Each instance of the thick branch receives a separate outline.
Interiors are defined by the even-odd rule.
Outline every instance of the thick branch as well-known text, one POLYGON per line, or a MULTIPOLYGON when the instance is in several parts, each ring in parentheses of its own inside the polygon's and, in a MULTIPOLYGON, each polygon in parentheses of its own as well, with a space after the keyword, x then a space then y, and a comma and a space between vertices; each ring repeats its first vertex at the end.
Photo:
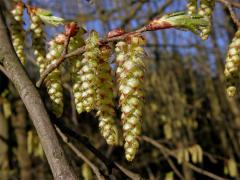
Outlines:
POLYGON ((65 155, 62 147, 58 139, 55 131, 51 123, 43 103, 36 89, 33 84, 28 77, 16 55, 11 44, 8 31, 3 17, 2 11, 2 7, 3 3, 0 0, 0 35, 1 39, 0 44, 0 57, 3 57, 3 65, 13 83, 18 91, 20 96, 26 107, 36 129, 40 139, 43 148, 55 179, 63 180, 68 179, 77 179, 77 178, 65 155))

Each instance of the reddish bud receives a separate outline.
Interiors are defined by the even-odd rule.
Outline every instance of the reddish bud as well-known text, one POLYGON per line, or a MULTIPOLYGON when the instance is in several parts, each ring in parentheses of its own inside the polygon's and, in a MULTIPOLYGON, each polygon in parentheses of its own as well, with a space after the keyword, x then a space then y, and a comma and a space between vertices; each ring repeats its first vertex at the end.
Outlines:
POLYGON ((109 32, 107 36, 109 38, 111 38, 119 36, 125 34, 125 30, 121 29, 122 28, 118 28, 116 29, 115 29, 109 32))
POLYGON ((153 31, 161 29, 165 29, 172 28, 173 26, 172 24, 166 21, 163 21, 158 18, 153 20, 146 26, 147 31, 153 31))
POLYGON ((65 35, 69 36, 73 36, 76 35, 77 32, 79 28, 78 29, 77 23, 73 22, 70 23, 66 25, 65 26, 65 35))

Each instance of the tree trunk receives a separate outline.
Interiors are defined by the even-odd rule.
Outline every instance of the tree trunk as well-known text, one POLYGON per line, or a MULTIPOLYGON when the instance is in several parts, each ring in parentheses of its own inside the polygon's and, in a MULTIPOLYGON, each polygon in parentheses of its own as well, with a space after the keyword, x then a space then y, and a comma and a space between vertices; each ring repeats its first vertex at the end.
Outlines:
POLYGON ((9 77, 15 86, 20 95, 21 98, 31 118, 36 129, 46 156, 51 168, 53 175, 55 179, 63 180, 70 179, 78 179, 72 167, 65 156, 63 148, 60 144, 55 131, 50 121, 49 117, 42 101, 38 92, 21 65, 13 49, 9 36, 9 32, 7 29, 2 10, 3 6, 2 1, 0 4, 1 17, 0 18, 0 35, 1 39, 0 44, 0 59, 2 59, 2 63, 7 72, 9 77))

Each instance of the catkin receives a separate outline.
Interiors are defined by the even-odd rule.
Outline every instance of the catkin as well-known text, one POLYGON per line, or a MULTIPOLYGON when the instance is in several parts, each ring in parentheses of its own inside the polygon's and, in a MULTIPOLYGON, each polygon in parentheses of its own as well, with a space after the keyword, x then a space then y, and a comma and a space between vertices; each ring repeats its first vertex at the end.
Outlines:
MULTIPOLYGON (((81 74, 82 61, 82 57, 80 56, 74 56, 76 57, 72 57, 70 61, 70 70, 72 79, 73 87, 73 92, 76 108, 77 112, 80 113, 83 111, 83 107, 82 96, 81 86, 83 81, 83 78, 81 74)), ((79 31, 78 32, 75 36, 71 38, 69 45, 69 52, 73 51, 79 47, 83 46, 84 45, 84 41, 82 37, 83 33, 84 32, 79 31)))
POLYGON ((197 12, 197 0, 189 0, 187 6, 187 10, 188 14, 196 14, 197 12))
POLYGON ((78 99, 79 105, 77 107, 78 113, 80 113, 84 111, 89 112, 95 108, 96 97, 97 79, 96 73, 98 65, 98 58, 100 54, 100 51, 98 46, 99 36, 97 32, 93 31, 91 31, 89 37, 86 39, 85 44, 86 44, 85 48, 86 50, 83 55, 83 59, 81 60, 79 73, 78 73, 81 79, 81 84, 79 88, 79 101, 78 99))
POLYGON ((240 64, 240 54, 239 50, 240 42, 240 30, 238 30, 235 35, 232 41, 229 46, 228 53, 226 58, 225 69, 224 74, 226 79, 227 85, 227 89, 226 89, 228 96, 232 97, 233 96, 235 95, 237 90, 237 86, 236 85, 239 80, 240 64))
POLYGON ((201 38, 204 40, 206 40, 211 32, 212 26, 212 15, 214 8, 215 4, 215 0, 201 0, 200 3, 200 5, 199 14, 203 16, 207 19, 209 20, 209 26, 207 26, 203 28, 202 29, 201 38))
POLYGON ((11 32, 12 42, 17 55, 19 58, 22 64, 25 64, 26 61, 24 53, 24 45, 25 33, 22 27, 23 21, 22 15, 23 17, 24 4, 21 2, 17 2, 14 9, 11 12, 15 20, 11 24, 11 32))
POLYGON ((101 54, 99 59, 99 63, 97 73, 98 80, 97 93, 97 114, 99 117, 99 125, 100 131, 102 135, 106 140, 106 142, 110 145, 116 145, 119 143, 118 136, 118 130, 114 120, 115 115, 113 93, 113 80, 111 74, 111 69, 110 65, 108 61, 111 54, 111 48, 107 46, 103 46, 99 49, 101 50, 101 54))
POLYGON ((43 24, 39 16, 35 13, 35 9, 28 8, 28 10, 30 17, 31 20, 30 29, 32 32, 32 44, 34 51, 34 55, 37 61, 37 64, 39 68, 40 76, 46 67, 46 65, 45 56, 46 54, 44 46, 45 46, 44 43, 43 24))
POLYGON ((137 139, 141 132, 141 124, 140 120, 142 115, 143 101, 143 90, 142 83, 144 72, 144 65, 143 61, 144 49, 140 46, 144 44, 142 37, 130 37, 129 42, 121 42, 117 43, 116 48, 117 59, 116 60, 118 67, 116 72, 119 85, 120 98, 120 102, 122 114, 121 118, 123 125, 123 134, 125 142, 124 144, 125 152, 125 156, 128 161, 132 161, 136 154, 139 147, 139 143, 137 139))
MULTIPOLYGON (((61 71, 57 68, 56 68, 47 76, 46 81, 46 85, 48 93, 52 102, 52 109, 54 114, 58 117, 59 117, 62 115, 63 111, 63 90, 61 80, 61 71)), ((64 48, 64 43, 66 36, 63 34, 58 34, 55 39, 54 39, 49 42, 50 48, 49 46, 49 51, 46 56, 47 60, 47 68, 52 64, 56 63, 57 59, 60 57, 62 52, 64 48)))

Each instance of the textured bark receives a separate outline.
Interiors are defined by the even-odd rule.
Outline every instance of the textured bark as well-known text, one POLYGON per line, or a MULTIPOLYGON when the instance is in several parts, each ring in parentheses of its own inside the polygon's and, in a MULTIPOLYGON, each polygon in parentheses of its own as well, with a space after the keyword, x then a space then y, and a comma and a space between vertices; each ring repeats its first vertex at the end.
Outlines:
MULTIPOLYGON (((3 16, 1 11, 0 24, 0 35, 1 39, 0 44, 0 56, 3 61, 3 65, 8 73, 10 78, 15 86, 31 118, 36 129, 46 156, 51 168, 53 175, 55 179, 63 180, 70 179, 77 179, 76 175, 72 167, 65 156, 64 151, 58 139, 55 131, 51 123, 48 115, 39 94, 31 81, 21 65, 14 51, 9 38, 9 34, 6 27, 3 16)), ((3 6, 1 2, 0 7, 3 6)))

